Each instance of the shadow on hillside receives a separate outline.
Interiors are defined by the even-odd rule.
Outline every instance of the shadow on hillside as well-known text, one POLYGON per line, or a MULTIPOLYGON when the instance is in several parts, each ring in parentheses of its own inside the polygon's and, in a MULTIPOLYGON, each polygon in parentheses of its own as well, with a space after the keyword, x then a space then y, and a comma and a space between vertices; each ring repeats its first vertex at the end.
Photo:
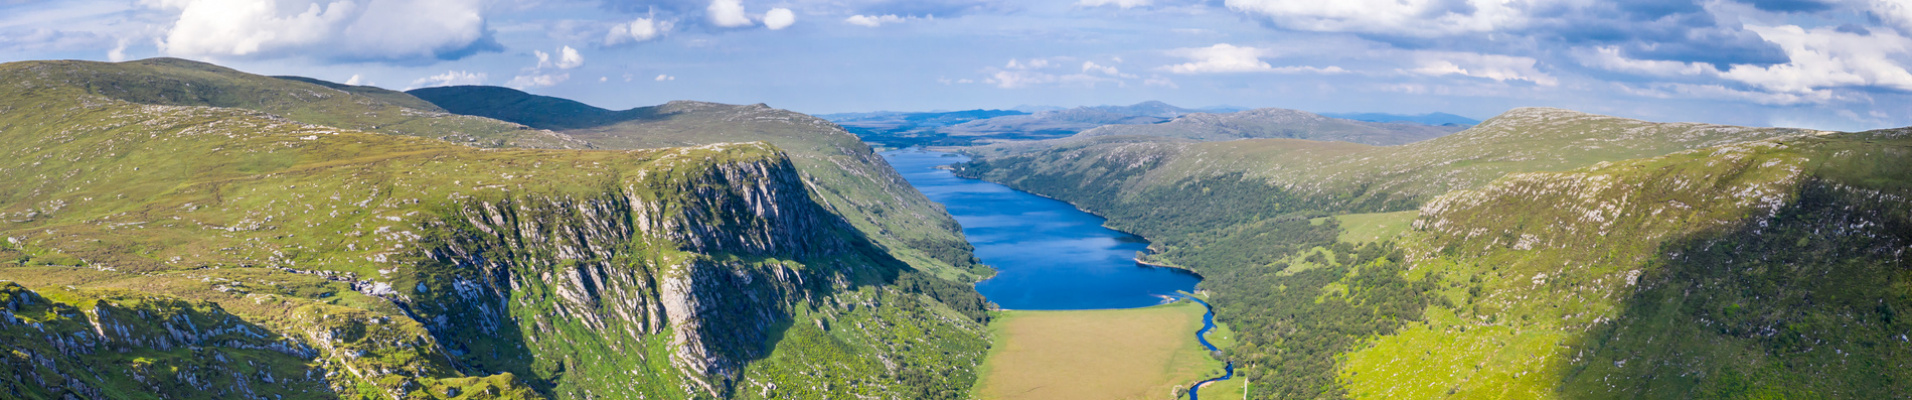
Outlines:
POLYGON ((1906 246, 1912 243, 1912 207, 1899 198, 1851 190, 1835 182, 1816 180, 1805 184, 1798 199, 1769 218, 1752 218, 1732 227, 1667 242, 1639 280, 1639 289, 1624 301, 1622 316, 1569 341, 1559 392, 1573 398, 1893 398, 1912 392, 1912 372, 1902 364, 1912 358, 1912 347, 1904 335, 1912 330, 1912 317, 1899 315, 1912 310, 1912 271, 1903 257, 1906 246))

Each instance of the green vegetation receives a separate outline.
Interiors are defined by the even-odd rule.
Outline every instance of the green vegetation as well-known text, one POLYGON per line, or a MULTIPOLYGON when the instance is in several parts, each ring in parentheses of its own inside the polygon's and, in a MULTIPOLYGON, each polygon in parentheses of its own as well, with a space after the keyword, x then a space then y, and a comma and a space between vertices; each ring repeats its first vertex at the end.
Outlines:
POLYGON ((1283 138, 1360 143, 1375 145, 1396 145, 1431 139, 1462 130, 1460 126, 1437 126, 1409 123, 1381 123, 1332 118, 1302 111, 1274 108, 1264 108, 1230 113, 1191 113, 1160 124, 1134 125, 1107 125, 1081 132, 1074 139, 1103 136, 1147 136, 1212 141, 1259 138, 1283 138))
MULTIPOLYGON (((403 102, 403 94, 248 76, 220 82, 227 70, 175 72, 143 63, 32 63, 0 64, 0 177, 0 278, 7 314, 0 316, 0 340, 12 348, 0 384, 19 398, 277 398, 832 398, 846 392, 886 398, 964 398, 985 350, 986 303, 972 290, 912 266, 824 205, 792 156, 764 142, 626 151, 488 149, 441 140, 315 124, 359 118, 355 104, 381 110, 403 102), (88 78, 156 75, 125 82, 197 82, 164 91, 123 82, 110 94, 88 78), (304 87, 348 101, 307 103, 276 97, 284 87, 304 87), (154 104, 183 99, 231 108, 154 104), (262 113, 280 106, 301 118, 262 113)), ((514 126, 482 118, 440 115, 410 123, 446 118, 514 126)))
POLYGON ((1903 130, 1845 134, 1684 124, 1655 124, 1560 111, 1528 109, 1511 112, 1466 132, 1404 146, 1381 147, 1275 139, 1203 143, 1140 137, 1109 137, 1063 143, 1053 147, 1004 145, 972 150, 991 157, 962 166, 957 172, 1073 202, 1157 243, 1149 260, 1201 271, 1221 321, 1232 326, 1240 342, 1228 352, 1258 398, 1882 398, 1905 392, 1908 327, 1898 313, 1912 305, 1902 249, 1912 241, 1912 181, 1912 142, 1903 130))
POLYGON ((683 101, 622 111, 610 111, 563 99, 537 96, 506 88, 464 86, 415 90, 410 92, 456 113, 496 118, 541 128, 554 129, 609 149, 637 149, 707 145, 712 143, 762 141, 787 151, 817 201, 897 256, 917 268, 951 280, 972 282, 992 273, 987 267, 976 264, 969 244, 962 238, 959 226, 940 207, 909 186, 870 147, 836 125, 814 117, 757 104, 743 106, 683 101))
POLYGON ((1060 311, 1003 311, 988 328, 996 344, 983 367, 984 378, 977 383, 976 396, 983 399, 1173 399, 1194 381, 1220 375, 1224 364, 1214 359, 1191 335, 1202 327, 1204 309, 1197 303, 1183 301, 1167 305, 1133 309, 1060 311))

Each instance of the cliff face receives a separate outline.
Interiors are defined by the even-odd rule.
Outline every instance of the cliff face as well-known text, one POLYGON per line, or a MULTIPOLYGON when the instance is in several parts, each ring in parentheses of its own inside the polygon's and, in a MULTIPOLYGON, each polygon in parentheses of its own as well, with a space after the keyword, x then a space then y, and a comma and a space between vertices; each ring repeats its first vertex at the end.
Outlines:
POLYGON ((810 185, 784 152, 763 142, 630 151, 488 150, 442 142, 306 124, 251 110, 135 104, 57 85, 13 85, 0 91, 0 175, 12 180, 0 189, 0 273, 22 300, 43 307, 0 326, 0 338, 23 349, 12 378, 1 378, 18 398, 665 398, 823 398, 849 392, 875 398, 955 398, 967 388, 987 343, 978 318, 947 306, 980 303, 973 290, 915 271, 818 203, 810 185))

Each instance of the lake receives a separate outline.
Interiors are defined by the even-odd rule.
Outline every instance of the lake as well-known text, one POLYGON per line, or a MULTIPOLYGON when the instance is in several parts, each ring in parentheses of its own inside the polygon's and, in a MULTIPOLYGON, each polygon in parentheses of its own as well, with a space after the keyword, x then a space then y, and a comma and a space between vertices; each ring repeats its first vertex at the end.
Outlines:
POLYGON ((1149 245, 1143 238, 1103 227, 1104 219, 1080 210, 1067 203, 1030 194, 995 183, 956 177, 950 171, 934 168, 969 160, 955 154, 909 149, 880 153, 907 181, 932 200, 941 203, 959 223, 981 262, 997 269, 997 275, 975 285, 981 294, 1005 309, 1050 310, 1131 308, 1162 304, 1165 296, 1178 296, 1177 291, 1193 291, 1201 277, 1183 270, 1139 265, 1133 259, 1149 245))

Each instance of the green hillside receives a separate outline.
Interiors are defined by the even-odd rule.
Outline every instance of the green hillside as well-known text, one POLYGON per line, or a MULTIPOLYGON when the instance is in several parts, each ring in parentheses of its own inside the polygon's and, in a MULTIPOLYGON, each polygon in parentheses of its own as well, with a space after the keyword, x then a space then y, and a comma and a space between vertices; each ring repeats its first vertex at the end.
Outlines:
POLYGON ((1259 398, 1886 398, 1905 392, 1908 324, 1895 315, 1912 304, 1903 249, 1912 242, 1912 142, 1902 130, 1851 134, 1690 124, 1659 124, 1545 109, 1522 108, 1455 135, 1409 145, 1385 147, 1275 139, 1201 143, 1132 136, 1105 138, 1019 154, 1007 146, 981 150, 999 155, 965 165, 958 172, 1069 201, 1156 242, 1152 260, 1198 270, 1222 320, 1239 338, 1228 354, 1259 398), (1410 228, 1394 212, 1419 208, 1410 228))
POLYGON ((1434 126, 1411 123, 1378 123, 1326 117, 1308 112, 1275 108, 1264 108, 1230 113, 1193 113, 1179 116, 1170 121, 1158 124, 1134 125, 1106 125, 1078 133, 1074 138, 1106 136, 1151 136, 1189 139, 1203 141, 1220 141, 1240 139, 1281 138, 1347 142, 1375 145, 1394 145, 1410 143, 1443 136, 1464 129, 1456 126, 1434 126))
POLYGON ((0 80, 49 89, 79 88, 84 93, 139 104, 238 108, 259 111, 301 123, 398 135, 434 138, 479 147, 511 147, 577 149, 588 148, 590 144, 561 135, 497 120, 452 114, 403 93, 376 88, 344 85, 304 78, 280 78, 250 74, 206 63, 168 58, 157 58, 117 63, 77 61, 33 61, 6 64, 0 71, 0 80))
MULTIPOLYGON (((764 398, 835 398, 844 394, 888 398, 962 398, 986 349, 984 301, 969 288, 912 268, 825 207, 787 153, 761 142, 623 151, 484 149, 433 139, 322 125, 259 110, 282 106, 313 121, 350 119, 374 98, 311 102, 273 97, 280 92, 240 92, 254 78, 171 91, 120 85, 150 101, 130 102, 76 77, 113 76, 126 64, 56 64, 33 62, 0 65, 10 83, 0 93, 0 281, 0 340, 11 349, 0 369, 0 389, 10 398, 764 398), (234 108, 153 104, 190 98, 234 108), (237 92, 258 109, 220 99, 237 92)), ((148 82, 218 80, 212 75, 159 71, 148 82)), ((499 122, 474 117, 440 116, 411 121, 428 125, 435 119, 499 122)))
POLYGON ((971 249, 954 220, 937 205, 915 190, 868 146, 837 125, 818 118, 762 105, 732 105, 685 101, 621 111, 604 110, 568 100, 532 95, 515 90, 493 87, 465 86, 414 90, 410 92, 456 113, 497 118, 543 128, 551 128, 608 149, 636 149, 703 145, 716 143, 762 141, 786 150, 820 202, 909 264, 951 280, 972 281, 991 273, 987 267, 975 264, 971 249))

